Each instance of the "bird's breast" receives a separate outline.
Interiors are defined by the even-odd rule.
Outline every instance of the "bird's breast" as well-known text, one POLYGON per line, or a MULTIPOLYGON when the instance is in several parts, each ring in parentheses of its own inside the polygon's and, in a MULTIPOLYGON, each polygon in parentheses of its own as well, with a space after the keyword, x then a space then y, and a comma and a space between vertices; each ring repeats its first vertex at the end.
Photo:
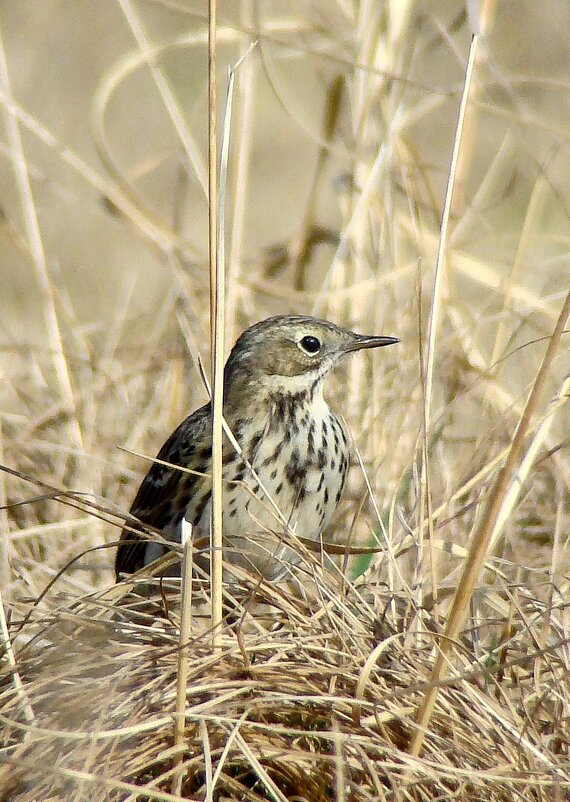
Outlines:
MULTIPOLYGON (((347 434, 343 425, 333 414, 321 396, 310 403, 296 397, 281 396, 257 408, 253 407, 233 422, 232 429, 242 451, 240 456, 232 447, 224 454, 223 527, 226 559, 249 569, 254 568, 268 578, 282 576, 284 566, 298 559, 295 552, 283 545, 283 534, 291 530, 304 539, 317 540, 329 522, 340 500, 348 468, 349 458, 347 434)), ((207 490, 205 484, 188 505, 186 516, 201 536, 208 535, 211 512, 211 482, 207 490)))
POLYGON ((237 534, 240 529, 251 529, 252 525, 263 526, 273 531, 288 526, 305 538, 316 539, 328 523, 340 499, 348 467, 348 446, 346 432, 342 424, 332 413, 322 396, 308 404, 293 396, 280 396, 267 406, 265 417, 257 416, 257 425, 253 416, 241 432, 240 443, 248 462, 236 461, 228 474, 229 484, 226 491, 224 531, 237 534))

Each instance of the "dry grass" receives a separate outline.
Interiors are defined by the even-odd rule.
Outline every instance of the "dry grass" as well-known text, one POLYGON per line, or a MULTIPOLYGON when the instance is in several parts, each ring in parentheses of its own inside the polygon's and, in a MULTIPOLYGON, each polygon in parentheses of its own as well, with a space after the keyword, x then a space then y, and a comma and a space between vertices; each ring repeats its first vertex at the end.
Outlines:
MULTIPOLYGON (((183 771, 181 798, 359 799, 552 799, 557 787, 562 800, 568 789, 567 753, 568 665, 566 606, 560 598, 546 609, 522 587, 507 586, 481 594, 478 619, 457 648, 458 668, 442 688, 420 760, 406 754, 416 709, 429 677, 435 630, 418 637, 412 625, 414 614, 407 596, 389 594, 378 586, 351 587, 331 574, 318 575, 318 592, 301 601, 275 588, 248 588, 244 593, 266 606, 264 619, 241 610, 222 640, 222 653, 213 655, 208 632, 190 640, 183 765, 175 768, 172 731, 178 661, 177 613, 150 626, 133 623, 127 610, 110 622, 106 594, 87 600, 63 600, 51 615, 34 614, 22 632, 37 639, 19 647, 18 671, 35 716, 30 723, 21 719, 22 700, 13 695, 2 712, 10 766, 4 777, 10 799, 67 798, 141 798, 151 799, 180 798, 168 795, 174 772, 183 771)), ((429 611, 422 617, 434 627, 429 611)))
POLYGON ((399 348, 356 358, 330 384, 331 401, 346 416, 354 438, 354 465, 347 494, 330 534, 337 543, 371 544, 379 553, 349 558, 306 554, 294 588, 261 586, 246 576, 228 599, 220 653, 213 654, 204 605, 194 604, 189 648, 181 656, 177 596, 169 594, 168 617, 147 620, 120 599, 125 590, 111 583, 112 546, 145 463, 179 420, 206 398, 196 364, 208 358, 206 21, 204 10, 183 3, 105 0, 93 8, 54 2, 4 8, 0 48, 0 98, 5 120, 2 155, 0 460, 9 470, 0 474, 2 637, 0 799, 21 802, 40 799, 505 800, 564 800, 570 792, 569 575, 568 333, 563 332, 547 371, 539 371, 568 289, 569 211, 567 40, 568 11, 556 3, 538 15, 534 3, 484 4, 483 36, 471 50, 472 75, 465 83, 471 24, 455 4, 317 2, 221 3, 218 29, 219 97, 225 96, 225 69, 259 40, 236 74, 228 169, 225 296, 227 345, 246 324, 278 312, 311 312, 362 331, 399 335, 399 348), (175 747, 174 728, 182 666, 187 672, 183 748, 175 747), (462 578, 464 565, 474 566, 475 591, 462 578), (537 389, 532 416, 524 415, 532 385, 537 389), (456 116, 463 95, 466 113, 459 129, 456 116), (426 730, 415 727, 423 705, 426 730))

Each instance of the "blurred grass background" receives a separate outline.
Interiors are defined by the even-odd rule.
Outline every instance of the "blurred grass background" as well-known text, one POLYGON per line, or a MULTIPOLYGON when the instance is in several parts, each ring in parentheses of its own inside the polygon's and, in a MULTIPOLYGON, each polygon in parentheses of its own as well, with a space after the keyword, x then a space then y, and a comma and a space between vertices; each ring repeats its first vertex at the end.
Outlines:
MULTIPOLYGON (((197 354, 208 364, 206 9, 206 3, 162 0, 100 0, 96 3, 21 0, 0 6, 3 126, 0 147, 0 362, 1 460, 5 465, 51 487, 82 493, 104 507, 125 512, 147 464, 129 451, 153 456, 168 433, 206 397, 196 367, 197 354)), ((374 514, 358 467, 332 533, 340 543, 350 527, 366 542, 384 518, 394 543, 419 530, 419 471, 423 401, 418 341, 425 336, 431 300, 439 226, 469 42, 479 4, 455 2, 243 1, 221 3, 219 36, 220 116, 223 112, 228 68, 257 40, 257 46, 238 70, 231 133, 228 209, 227 318, 228 348, 244 326, 274 313, 312 313, 363 332, 397 335, 403 344, 382 354, 359 356, 330 387, 336 408, 347 416, 380 513, 374 514)), ((435 358, 434 400, 429 431, 432 509, 441 508, 435 529, 443 543, 466 544, 494 470, 493 461, 509 442, 568 285, 570 183, 568 78, 570 9, 565 2, 524 2, 483 3, 490 17, 475 68, 454 197, 435 358)), ((68 560, 95 546, 58 580, 57 590, 81 594, 110 582, 116 528, 50 497, 31 481, 1 474, 1 578, 5 602, 37 597, 68 560)), ((567 410, 558 411, 525 479, 521 496, 492 552, 508 573, 539 587, 567 571, 569 463, 567 410)), ((567 335, 548 391, 555 396, 568 369, 567 335)), ((414 548, 401 561, 406 576, 429 580, 414 548)), ((452 584, 458 561, 445 557, 438 580, 452 584)))

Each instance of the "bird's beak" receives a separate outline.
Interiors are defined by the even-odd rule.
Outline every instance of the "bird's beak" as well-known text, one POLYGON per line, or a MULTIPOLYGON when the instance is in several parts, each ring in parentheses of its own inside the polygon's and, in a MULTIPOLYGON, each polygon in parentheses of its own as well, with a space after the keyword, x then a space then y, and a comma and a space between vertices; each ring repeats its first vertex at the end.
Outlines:
POLYGON ((389 336, 377 336, 355 335, 355 340, 347 345, 343 350, 347 353, 359 350, 380 347, 395 344, 401 341, 398 338, 389 336))

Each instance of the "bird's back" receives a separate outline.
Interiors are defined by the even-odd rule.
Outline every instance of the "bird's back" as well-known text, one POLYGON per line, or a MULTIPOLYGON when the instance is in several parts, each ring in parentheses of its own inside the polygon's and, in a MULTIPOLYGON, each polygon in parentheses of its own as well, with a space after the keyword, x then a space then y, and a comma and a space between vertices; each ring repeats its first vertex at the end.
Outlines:
POLYGON ((167 537, 177 531, 190 501, 202 495, 208 480, 202 476, 184 471, 179 468, 191 468, 211 456, 211 428, 210 405, 206 404, 194 412, 180 424, 163 445, 140 486, 130 509, 130 515, 134 520, 130 526, 123 529, 115 561, 117 579, 121 573, 133 573, 158 556, 163 551, 153 547, 151 530, 157 530, 167 537), (149 537, 143 537, 132 531, 141 528, 149 532, 149 537))

